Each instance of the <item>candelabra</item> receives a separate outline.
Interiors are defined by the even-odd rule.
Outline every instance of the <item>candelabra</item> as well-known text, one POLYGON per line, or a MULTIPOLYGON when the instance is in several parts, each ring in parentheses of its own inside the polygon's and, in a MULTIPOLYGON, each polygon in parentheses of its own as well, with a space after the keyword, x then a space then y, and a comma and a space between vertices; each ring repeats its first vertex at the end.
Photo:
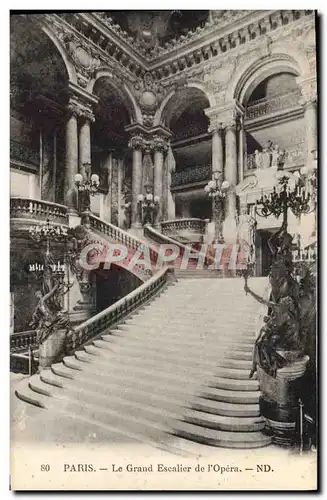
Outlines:
POLYGON ((228 181, 222 181, 222 172, 214 171, 213 174, 213 179, 203 188, 208 195, 213 201, 213 215, 215 230, 215 240, 216 240, 222 243, 223 241, 223 218, 224 208, 223 203, 229 189, 230 185, 228 181))
POLYGON ((84 177, 81 173, 75 174, 75 184, 77 188, 79 193, 83 194, 82 202, 80 208, 82 212, 82 223, 89 227, 89 215, 91 211, 91 202, 90 195, 94 196, 98 192, 99 184, 99 175, 91 173, 91 163, 83 163, 83 169, 85 173, 84 177))
POLYGON ((40 243, 46 242, 46 254, 50 255, 50 241, 62 242, 66 241, 68 237, 68 233, 67 228, 59 225, 51 225, 49 219, 47 219, 46 224, 41 225, 30 226, 29 230, 29 234, 32 239, 37 242, 40 243))
POLYGON ((138 195, 138 200, 140 216, 143 225, 149 224, 153 225, 156 213, 158 212, 160 200, 159 196, 154 196, 153 194, 151 185, 147 184, 145 187, 145 194, 138 195))
POLYGON ((287 231, 288 217, 288 210, 290 209, 297 218, 302 214, 309 213, 311 209, 310 205, 311 195, 307 188, 299 176, 294 176, 295 182, 293 182, 293 186, 290 185, 290 176, 283 174, 279 179, 279 184, 273 188, 273 191, 268 195, 262 195, 260 199, 256 202, 255 209, 257 216, 268 218, 271 214, 277 218, 279 218, 281 214, 283 217, 282 228, 287 231))

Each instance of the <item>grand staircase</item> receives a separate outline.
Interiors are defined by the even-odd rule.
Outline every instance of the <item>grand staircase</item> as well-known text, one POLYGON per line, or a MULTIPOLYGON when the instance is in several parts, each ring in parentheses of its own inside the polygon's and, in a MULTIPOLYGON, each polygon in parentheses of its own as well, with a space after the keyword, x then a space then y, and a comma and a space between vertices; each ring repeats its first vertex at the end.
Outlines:
MULTIPOLYGON (((15 392, 19 399, 40 408, 40 422, 55 421, 60 429, 61 440, 75 432, 82 441, 86 435, 97 435, 100 442, 127 441, 147 442, 155 446, 168 446, 171 450, 183 448, 189 441, 229 448, 256 448, 269 445, 271 439, 263 433, 264 423, 259 410, 259 388, 257 380, 249 379, 253 345, 265 310, 250 296, 246 296, 243 290, 243 280, 238 278, 209 280, 195 278, 191 281, 184 279, 168 286, 151 302, 139 309, 113 329, 105 330, 99 337, 51 368, 20 382, 15 392)), ((263 294, 268 282, 263 278, 250 278, 251 287, 258 293, 263 294)))

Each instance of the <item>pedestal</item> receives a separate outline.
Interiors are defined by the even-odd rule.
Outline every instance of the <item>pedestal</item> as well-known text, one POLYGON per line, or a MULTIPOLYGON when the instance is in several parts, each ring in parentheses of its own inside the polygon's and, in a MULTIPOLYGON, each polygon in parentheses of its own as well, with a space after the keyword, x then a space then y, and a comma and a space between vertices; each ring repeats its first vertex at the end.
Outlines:
POLYGON ((283 368, 277 370, 276 378, 269 375, 262 369, 258 365, 257 370, 261 393, 260 402, 260 409, 261 415, 266 419, 266 429, 267 433, 271 434, 273 443, 277 444, 284 447, 291 447, 296 443, 299 437, 297 430, 297 422, 299 422, 299 399, 301 395, 303 377, 310 357, 304 356, 289 364, 283 368))
POLYGON ((50 368, 53 363, 61 361, 61 359, 65 353, 65 346, 67 331, 65 330, 58 330, 48 337, 39 347, 39 370, 46 369, 50 368))

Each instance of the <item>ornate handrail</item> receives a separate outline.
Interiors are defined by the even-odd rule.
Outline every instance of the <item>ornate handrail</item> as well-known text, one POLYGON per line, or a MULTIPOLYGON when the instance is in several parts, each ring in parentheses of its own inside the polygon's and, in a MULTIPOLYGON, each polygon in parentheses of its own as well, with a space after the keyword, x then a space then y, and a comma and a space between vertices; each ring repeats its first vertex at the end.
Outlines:
POLYGON ((175 187, 189 184, 197 182, 204 182, 210 180, 212 173, 212 169, 211 165, 204 165, 200 166, 190 167, 178 172, 172 172, 172 178, 171 187, 175 187))
POLYGON ((10 337, 10 351, 12 352, 23 349, 28 349, 29 346, 33 347, 37 346, 37 334, 35 330, 29 330, 31 331, 16 332, 11 334, 10 337))
POLYGON ((27 145, 11 139, 10 142, 10 158, 20 161, 20 162, 29 164, 38 167, 40 162, 40 156, 39 152, 33 149, 27 145))
MULTIPOLYGON (((144 241, 136 237, 116 226, 108 222, 106 222, 95 216, 92 213, 89 218, 90 218, 90 225, 93 230, 98 232, 107 236, 112 240, 127 246, 129 248, 136 250, 142 245, 144 245, 144 241)), ((149 247, 149 254, 151 262, 157 262, 158 253, 157 249, 153 247, 149 247)))
POLYGON ((246 119, 253 119, 278 111, 285 109, 293 108, 299 106, 300 91, 293 91, 286 94, 277 96, 269 99, 265 98, 255 101, 248 105, 246 109, 245 116, 246 119))
POLYGON ((163 235, 174 234, 179 231, 190 231, 202 234, 205 234, 206 225, 206 221, 202 219, 194 218, 181 218, 183 219, 167 220, 161 223, 161 227, 163 235))
MULTIPOLYGON (((304 143, 299 143, 285 150, 285 159, 284 168, 302 166, 304 163, 304 143)), ((255 153, 247 154, 247 170, 256 170, 256 158, 255 153)))
POLYGON ((115 325, 137 308, 158 293, 172 278, 173 268, 165 267, 159 271, 146 282, 141 285, 129 294, 115 303, 78 326, 68 334, 67 339, 68 343, 67 348, 72 351, 93 339, 102 333, 107 329, 115 325))
MULTIPOLYGON (((183 256, 185 251, 189 251, 190 246, 182 243, 154 229, 152 226, 146 225, 144 228, 144 235, 149 238, 157 244, 159 245, 164 244, 169 244, 177 246, 179 249, 179 255, 175 262, 175 266, 183 256)), ((192 253, 194 256, 197 259, 203 254, 196 249, 198 248, 191 247, 190 259, 192 259, 192 253)), ((211 260, 210 256, 204 255, 204 261, 208 264, 211 260)))
POLYGON ((48 219, 52 222, 56 222, 67 225, 68 224, 67 207, 59 204, 43 200, 19 197, 10 197, 10 217, 14 219, 24 218, 42 220, 46 220, 48 219))

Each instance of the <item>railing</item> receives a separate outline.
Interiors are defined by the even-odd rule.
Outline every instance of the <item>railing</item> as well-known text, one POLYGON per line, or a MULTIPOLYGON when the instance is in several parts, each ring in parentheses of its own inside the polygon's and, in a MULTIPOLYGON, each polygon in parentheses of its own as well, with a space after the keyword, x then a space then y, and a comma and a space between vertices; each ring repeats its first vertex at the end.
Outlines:
POLYGON ((175 187, 194 183, 207 181, 211 179, 212 169, 211 165, 203 165, 201 166, 191 167, 179 172, 172 172, 172 178, 171 187, 175 187))
MULTIPOLYGON (((288 148, 285 152, 284 167, 289 168, 301 166, 304 164, 304 144, 300 143, 288 148)), ((256 157, 255 153, 247 154, 247 170, 253 170, 257 168, 256 163, 256 157)))
POLYGON ((248 105, 246 109, 245 116, 246 119, 253 119, 281 110, 293 108, 299 106, 300 95, 299 91, 293 91, 286 94, 274 97, 269 99, 265 98, 255 101, 248 105))
POLYGON ((34 166, 38 167, 40 163, 40 157, 39 152, 34 150, 28 146, 24 144, 18 142, 14 140, 10 140, 10 158, 15 159, 23 163, 30 164, 34 166))
POLYGON ((205 234, 206 225, 206 221, 202 219, 194 218, 185 218, 183 219, 168 220, 161 223, 161 227, 163 235, 172 235, 182 231, 186 231, 190 232, 195 233, 205 234))
MULTIPOLYGON (((171 265, 179 265, 180 259, 182 259, 184 252, 189 252, 190 246, 182 243, 173 238, 172 238, 167 235, 163 234, 156 230, 152 227, 148 225, 144 227, 144 235, 154 242, 159 245, 163 244, 176 245, 179 249, 179 256, 176 258, 175 263, 171 263, 171 265)), ((194 258, 197 260, 201 257, 201 253, 198 249, 198 245, 191 245, 191 252, 189 257, 192 261, 192 254, 194 254, 194 258)), ((212 261, 211 257, 204 254, 203 257, 206 266, 212 261)))
POLYGON ((10 197, 10 218, 25 218, 41 220, 46 220, 48 219, 52 222, 57 222, 63 224, 68 224, 67 207, 62 205, 46 201, 17 197, 10 197))
POLYGON ((31 375, 37 372, 38 366, 38 362, 33 356, 31 359, 30 354, 24 354, 12 353, 10 356, 10 371, 16 373, 21 373, 31 375))
POLYGON ((137 308, 156 295, 159 291, 165 287, 170 280, 173 280, 173 269, 165 267, 144 283, 125 297, 109 307, 81 324, 67 335, 68 344, 68 349, 72 351, 93 339, 102 333, 107 329, 115 325, 137 308))
POLYGON ((299 275, 303 275, 303 271, 306 269, 313 270, 315 266, 317 259, 317 243, 313 242, 312 244, 304 248, 294 250, 292 253, 294 268, 295 274, 299 275))
MULTIPOLYGON (((114 225, 104 221, 97 217, 92 214, 90 217, 90 225, 92 229, 96 231, 109 237, 109 239, 122 244, 129 248, 136 250, 142 245, 144 245, 144 241, 134 236, 118 227, 114 225)), ((157 262, 158 252, 154 247, 149 247, 149 254, 151 262, 157 262)))
POLYGON ((37 345, 37 336, 36 331, 32 330, 28 331, 13 333, 10 336, 10 351, 13 352, 23 350, 28 350, 29 347, 36 347, 37 345))

